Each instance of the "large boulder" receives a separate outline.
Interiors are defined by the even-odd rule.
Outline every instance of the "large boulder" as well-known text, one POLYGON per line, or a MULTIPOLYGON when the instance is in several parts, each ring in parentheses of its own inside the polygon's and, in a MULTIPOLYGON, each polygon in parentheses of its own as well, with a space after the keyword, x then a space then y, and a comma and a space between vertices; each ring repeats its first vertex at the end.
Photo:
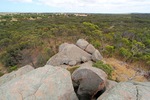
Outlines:
POLYGON ((91 55, 86 52, 75 45, 73 44, 65 44, 63 45, 65 46, 61 45, 62 46, 60 50, 60 52, 59 52, 51 58, 49 60, 47 63, 47 65, 50 65, 57 66, 65 64, 67 65, 71 64, 69 65, 74 65, 78 63, 81 63, 83 59, 83 58, 87 60, 87 61, 91 60, 91 55))
POLYGON ((118 84, 108 91, 106 94, 104 92, 105 96, 103 96, 103 95, 98 98, 98 100, 149 100, 150 96, 150 82, 122 82, 118 84))
POLYGON ((15 78, 8 82, 0 86, 0 100, 78 100, 78 99, 74 91, 72 84, 70 73, 66 70, 62 68, 58 67, 54 67, 49 65, 46 65, 46 66, 36 69, 25 74, 19 77, 15 78))
POLYGON ((86 50, 86 46, 87 47, 89 43, 85 40, 83 39, 79 39, 76 43, 77 46, 84 50, 85 48, 86 50))
POLYGON ((74 87, 77 94, 80 100, 90 100, 100 91, 104 91, 106 83, 107 77, 106 73, 100 69, 99 69, 92 67, 88 66, 87 68, 85 65, 85 68, 82 64, 82 67, 79 68, 73 72, 72 77, 74 87))
POLYGON ((6 84, 5 83, 10 81, 15 78, 25 74, 33 70, 35 68, 31 67, 33 66, 27 65, 23 67, 22 67, 16 71, 14 71, 10 73, 6 74, 1 77, 0 78, 0 87, 2 84, 6 84))

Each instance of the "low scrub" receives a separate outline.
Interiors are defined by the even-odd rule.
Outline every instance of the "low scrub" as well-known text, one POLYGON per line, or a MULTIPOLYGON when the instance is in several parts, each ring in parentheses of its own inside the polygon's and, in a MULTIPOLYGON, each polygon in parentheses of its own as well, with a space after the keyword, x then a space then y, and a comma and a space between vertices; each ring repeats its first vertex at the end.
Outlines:
POLYGON ((111 79, 111 75, 113 71, 113 69, 110 65, 106 64, 105 65, 102 61, 98 61, 94 63, 93 66, 94 67, 101 69, 107 74, 109 79, 111 79))
POLYGON ((11 66, 10 68, 9 66, 8 72, 11 72, 18 69, 18 67, 16 66, 11 66))

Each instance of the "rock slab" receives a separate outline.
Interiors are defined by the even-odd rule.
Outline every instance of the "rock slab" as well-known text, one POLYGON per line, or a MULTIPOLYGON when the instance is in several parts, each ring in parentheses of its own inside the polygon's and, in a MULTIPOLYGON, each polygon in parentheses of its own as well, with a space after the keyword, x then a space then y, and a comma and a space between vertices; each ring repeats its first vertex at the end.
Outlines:
POLYGON ((3 83, 4 84, 10 81, 15 78, 25 74, 33 70, 35 68, 31 67, 33 66, 27 65, 22 67, 16 71, 14 71, 10 73, 6 74, 1 77, 0 78, 0 87, 3 83))
POLYGON ((0 87, 0 100, 78 100, 78 99, 74 91, 72 84, 70 73, 66 70, 62 68, 58 67, 55 67, 48 65, 45 66, 34 70, 28 73, 16 78, 11 80, 0 87))
POLYGON ((106 95, 105 93, 97 99, 100 100, 149 100, 150 96, 150 82, 122 82, 120 83, 119 83, 107 92, 106 91, 106 95), (106 96, 103 96, 104 95, 106 96))

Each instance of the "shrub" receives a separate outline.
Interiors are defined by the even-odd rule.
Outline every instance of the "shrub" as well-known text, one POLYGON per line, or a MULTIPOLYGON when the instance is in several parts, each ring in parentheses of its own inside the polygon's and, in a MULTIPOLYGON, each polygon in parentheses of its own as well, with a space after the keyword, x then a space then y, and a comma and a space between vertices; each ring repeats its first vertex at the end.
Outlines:
POLYGON ((93 46, 96 48, 100 48, 101 44, 98 40, 93 40, 95 41, 92 41, 93 46))
POLYGON ((107 56, 112 56, 115 50, 114 46, 108 45, 105 47, 105 53, 109 55, 107 56))
POLYGON ((131 52, 129 52, 129 50, 122 47, 122 48, 119 49, 119 53, 121 57, 122 56, 128 59, 128 58, 132 56, 131 52))
POLYGON ((18 67, 16 66, 11 66, 13 67, 9 67, 8 72, 11 72, 18 69, 18 67))
POLYGON ((98 61, 94 63, 93 66, 94 67, 101 69, 107 74, 109 79, 111 78, 111 75, 113 71, 113 69, 110 65, 106 64, 105 65, 102 61, 98 61))

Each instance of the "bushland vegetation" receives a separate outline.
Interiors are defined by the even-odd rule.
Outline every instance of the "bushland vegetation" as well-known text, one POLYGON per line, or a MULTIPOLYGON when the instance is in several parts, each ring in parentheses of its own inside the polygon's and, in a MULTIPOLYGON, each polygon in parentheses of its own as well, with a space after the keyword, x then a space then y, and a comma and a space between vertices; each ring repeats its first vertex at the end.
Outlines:
POLYGON ((122 60, 130 63, 134 62, 139 63, 139 65, 149 68, 150 64, 150 14, 115 14, 117 15, 109 14, 87 14, 87 16, 76 16, 73 14, 59 14, 37 13, 22 13, 20 14, 10 14, 0 15, 0 62, 8 68, 12 68, 14 66, 22 66, 27 64, 31 64, 35 67, 43 66, 50 57, 57 53, 58 47, 61 43, 65 42, 74 43, 77 39, 81 38, 85 39, 91 43, 101 52, 104 57, 111 57, 118 58, 122 60))

